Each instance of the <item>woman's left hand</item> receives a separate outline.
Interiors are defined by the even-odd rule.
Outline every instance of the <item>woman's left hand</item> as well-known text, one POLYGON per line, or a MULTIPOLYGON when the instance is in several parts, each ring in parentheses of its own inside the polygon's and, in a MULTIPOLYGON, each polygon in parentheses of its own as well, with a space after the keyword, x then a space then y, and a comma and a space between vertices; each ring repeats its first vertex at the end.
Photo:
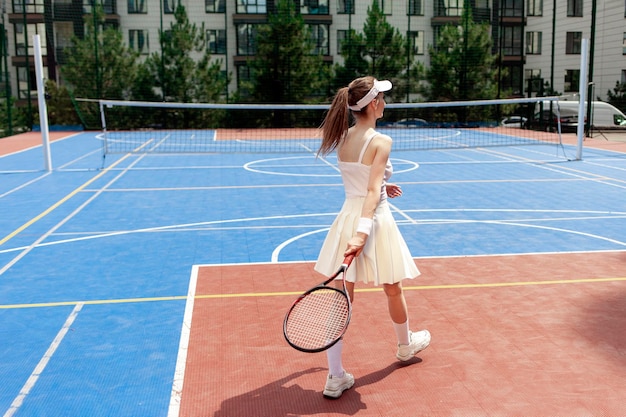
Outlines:
POLYGON ((387 183, 386 186, 386 191, 389 198, 393 198, 397 197, 402 196, 403 193, 401 188, 398 184, 387 183))

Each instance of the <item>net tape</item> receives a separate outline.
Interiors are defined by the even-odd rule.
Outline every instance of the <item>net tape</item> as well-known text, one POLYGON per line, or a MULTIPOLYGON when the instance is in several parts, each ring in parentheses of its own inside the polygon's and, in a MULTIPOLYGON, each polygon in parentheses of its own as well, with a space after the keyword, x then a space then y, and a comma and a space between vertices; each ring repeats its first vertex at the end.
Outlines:
MULTIPOLYGON (((231 152, 272 153, 307 153, 316 152, 321 142, 319 126, 330 106, 325 104, 240 104, 152 102, 99 100, 104 153, 227 153, 231 152)), ((385 116, 379 123, 377 130, 392 137, 395 150, 418 150, 452 148, 468 148, 511 145, 526 145, 552 143, 561 144, 560 125, 546 126, 539 122, 533 126, 531 122, 536 114, 551 102, 558 116, 558 96, 513 99, 415 103, 388 103, 385 109, 385 116), (522 113, 527 125, 514 128, 500 126, 503 114, 522 113), (557 133, 547 132, 554 129, 557 133)))

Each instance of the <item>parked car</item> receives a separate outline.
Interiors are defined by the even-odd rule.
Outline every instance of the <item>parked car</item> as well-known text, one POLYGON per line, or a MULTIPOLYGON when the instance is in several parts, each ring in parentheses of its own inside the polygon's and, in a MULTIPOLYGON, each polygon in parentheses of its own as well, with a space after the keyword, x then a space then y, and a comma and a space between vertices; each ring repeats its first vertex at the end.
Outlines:
POLYGON ((503 118, 500 124, 504 127, 519 128, 523 128, 525 127, 527 122, 527 118, 522 116, 511 116, 503 118))
MULTIPOLYGON (((600 101, 593 101, 592 104, 591 121, 594 128, 601 129, 626 129, 626 115, 614 106, 608 103, 600 101)), ((559 107, 561 110, 561 114, 564 111, 574 111, 578 112, 579 106, 579 101, 559 101, 559 107)), ((587 103, 584 103, 584 107, 585 115, 587 115, 587 103)), ((544 109, 546 108, 544 104, 544 109)))
POLYGON ((578 112, 574 110, 565 108, 561 108, 559 112, 555 109, 551 110, 549 109, 545 109, 541 112, 535 113, 532 123, 532 128, 536 129, 557 132, 559 121, 561 126, 561 132, 576 132, 578 125, 578 112))
POLYGON ((418 118, 408 118, 406 119, 402 119, 392 124, 392 127, 403 128, 414 128, 425 127, 429 126, 429 123, 425 120, 418 118))

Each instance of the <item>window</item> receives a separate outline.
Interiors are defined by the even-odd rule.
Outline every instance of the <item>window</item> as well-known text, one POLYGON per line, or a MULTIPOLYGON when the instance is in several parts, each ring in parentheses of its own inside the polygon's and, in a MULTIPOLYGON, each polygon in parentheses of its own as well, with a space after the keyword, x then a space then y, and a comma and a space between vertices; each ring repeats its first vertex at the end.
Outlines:
POLYGON ((510 90, 513 95, 522 95, 523 77, 523 72, 521 67, 517 66, 507 66, 507 74, 503 74, 501 81, 502 88, 506 90, 510 90))
POLYGON ((337 54, 341 54, 342 50, 342 46, 347 36, 348 31, 346 30, 339 30, 338 29, 336 39, 337 37, 337 54))
POLYGON ((501 15, 508 17, 519 17, 523 16, 524 0, 501 0, 502 8, 501 15))
POLYGON ((579 88, 580 70, 566 70, 564 81, 564 92, 578 92, 579 88))
POLYGON ((129 32, 129 47, 134 50, 142 54, 149 54, 149 37, 148 30, 133 30, 132 28, 129 32))
POLYGON ((237 55, 241 55, 245 56, 250 55, 254 55, 256 52, 256 46, 257 28, 255 24, 238 24, 237 27, 237 55))
POLYGON ((407 3, 408 8, 407 13, 407 15, 418 16, 423 16, 424 14, 424 7, 423 0, 409 0, 407 3))
MULTIPOLYGON (((102 6, 105 14, 117 14, 117 4, 116 0, 100 0, 97 4, 102 6)), ((84 14, 91 14, 93 9, 95 5, 94 0, 82 0, 82 9, 84 14)), ((53 3, 54 5, 59 4, 66 4, 71 5, 73 2, 70 0, 54 0, 53 3)))
POLYGON ((435 16, 461 16, 463 11, 463 5, 465 0, 436 0, 435 7, 435 16))
POLYGON ((105 14, 117 14, 117 4, 116 0, 103 0, 102 5, 105 14))
POLYGON ((311 24, 307 26, 310 28, 311 36, 312 41, 315 46, 313 53, 323 55, 330 55, 329 44, 329 26, 321 24, 311 24))
POLYGON ((71 47, 73 44, 72 40, 74 36, 74 30, 72 22, 54 22, 54 32, 55 46, 60 49, 67 48, 71 47))
POLYGON ((524 71, 525 75, 525 79, 534 79, 541 78, 541 69, 525 69, 524 71))
POLYGON ((528 92, 533 93, 543 93, 543 80, 541 77, 541 69, 524 69, 524 76, 527 86, 528 92))
POLYGON ((210 54, 226 54, 226 30, 207 30, 207 37, 208 41, 207 45, 207 49, 210 54))
POLYGON ((26 67, 18 67, 17 70, 18 94, 18 98, 23 99, 28 98, 30 90, 32 96, 33 95, 36 94, 37 86, 37 80, 36 73, 34 68, 29 69, 26 67))
POLYGON ((566 54, 580 54, 581 50, 582 32, 567 32, 566 37, 566 54))
POLYGON ((379 0, 379 4, 382 11, 384 15, 391 15, 392 13, 392 0, 379 0))
POLYGON ((163 10, 164 14, 173 14, 175 11, 177 3, 177 0, 163 0, 163 10))
POLYGON ((300 9, 300 13, 304 15, 310 14, 314 14, 316 15, 321 14, 326 15, 329 13, 328 2, 330 0, 300 0, 301 4, 300 9))
POLYGON ((440 49, 438 42, 443 26, 434 26, 433 29, 433 40, 432 45, 435 51, 439 51, 440 49))
POLYGON ((623 51, 623 55, 626 55, 626 32, 624 32, 623 35, 623 46, 622 44, 623 51))
POLYGON ((626 83, 626 70, 622 70, 621 73, 621 83, 624 84, 626 83))
POLYGON ((543 0, 528 0, 527 5, 527 15, 530 16, 542 16, 543 14, 543 0))
POLYGON ((33 35, 38 34, 40 35, 41 47, 41 52, 42 56, 47 55, 47 48, 45 27, 45 23, 27 24, 26 29, 23 23, 16 23, 14 26, 14 31, 16 54, 18 56, 34 56, 34 45, 32 39, 33 35))
POLYGON ((147 13, 147 1, 145 0, 128 0, 128 13, 147 13))
POLYGON ((407 38, 413 55, 424 55, 425 51, 424 52, 425 47, 424 42, 424 31, 411 31, 407 33, 407 38))
POLYGON ((338 0, 337 3, 337 13, 340 14, 354 14, 355 12, 355 0, 338 0))
POLYGON ((237 84, 238 94, 242 97, 250 97, 251 95, 250 87, 254 78, 254 73, 253 69, 246 65, 238 65, 237 68, 237 84))
POLYGON ((526 32, 526 54, 531 55, 541 55, 542 37, 542 32, 526 32))
MULTIPOLYGON (((44 14, 44 1, 26 0, 18 0, 20 1, 13 0, 13 7, 14 13, 37 13, 44 14)), ((4 1, 2 4, 4 5, 4 1)))
POLYGON ((518 26, 511 27, 503 27, 503 48, 502 48, 504 56, 517 56, 522 55, 522 27, 518 26))
POLYGON ((208 13, 225 13, 226 0, 205 0, 205 12, 208 13))
POLYGON ((567 0, 567 16, 570 17, 582 17, 583 15, 582 6, 583 8, 583 0, 567 0))
POLYGON ((237 0, 237 8, 236 12, 246 14, 266 14, 267 12, 266 4, 266 0, 237 0))

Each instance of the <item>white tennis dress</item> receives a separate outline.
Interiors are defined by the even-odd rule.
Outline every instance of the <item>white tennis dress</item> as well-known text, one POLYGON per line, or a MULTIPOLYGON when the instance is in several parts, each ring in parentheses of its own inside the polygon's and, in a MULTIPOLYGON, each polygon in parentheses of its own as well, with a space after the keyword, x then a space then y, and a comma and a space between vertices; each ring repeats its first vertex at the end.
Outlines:
MULTIPOLYGON (((394 170, 388 160, 382 184, 380 200, 375 212, 372 230, 361 253, 353 262, 346 275, 346 281, 380 284, 393 284, 404 279, 417 277, 420 273, 400 232, 387 202, 386 185, 394 170)), ((361 216, 362 206, 365 200, 371 167, 362 163, 363 156, 371 140, 379 133, 375 131, 367 137, 357 162, 345 162, 338 159, 338 164, 344 185, 346 197, 340 212, 332 224, 323 244, 314 269, 324 275, 329 276, 336 272, 343 261, 348 242, 354 234, 361 216)))

